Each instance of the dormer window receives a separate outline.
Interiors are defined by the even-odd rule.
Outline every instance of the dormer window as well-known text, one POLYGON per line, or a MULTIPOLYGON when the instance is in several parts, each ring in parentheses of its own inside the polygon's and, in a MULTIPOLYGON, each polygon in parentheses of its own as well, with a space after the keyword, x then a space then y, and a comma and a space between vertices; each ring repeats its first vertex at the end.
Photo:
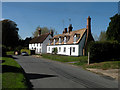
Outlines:
POLYGON ((76 43, 76 37, 77 37, 75 33, 74 38, 74 43, 76 43))
POLYGON ((66 44, 67 38, 66 40, 66 35, 64 38, 64 44, 66 44))
POLYGON ((64 41, 64 37, 60 36, 59 37, 59 44, 60 44, 64 41))
POLYGON ((54 46, 55 44, 55 38, 54 40, 54 46))
POLYGON ((76 43, 80 37, 80 34, 75 34, 74 37, 74 43, 76 43))
POLYGON ((59 44, 61 44, 61 37, 59 37, 59 44))

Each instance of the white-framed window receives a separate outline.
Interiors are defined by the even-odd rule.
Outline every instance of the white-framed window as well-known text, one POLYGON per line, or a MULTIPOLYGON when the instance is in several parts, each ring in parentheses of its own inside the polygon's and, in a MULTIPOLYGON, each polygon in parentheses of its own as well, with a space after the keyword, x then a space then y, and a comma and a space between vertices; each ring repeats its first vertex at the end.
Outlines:
POLYGON ((66 47, 64 47, 64 51, 62 52, 66 52, 66 47))
POLYGON ((54 38, 54 46, 56 41, 54 38))
POLYGON ((75 34, 74 37, 74 41, 76 44, 76 39, 77 39, 75 34))
POLYGON ((75 52, 75 47, 73 47, 73 52, 75 52))
POLYGON ((64 44, 66 44, 66 37, 64 37, 64 44))
POLYGON ((61 44, 61 37, 59 37, 59 44, 61 44))
POLYGON ((48 47, 48 51, 50 51, 50 47, 48 47))
POLYGON ((59 47, 59 52, 61 52, 61 47, 59 47))
POLYGON ((41 52, 41 47, 40 49, 40 54, 41 52))

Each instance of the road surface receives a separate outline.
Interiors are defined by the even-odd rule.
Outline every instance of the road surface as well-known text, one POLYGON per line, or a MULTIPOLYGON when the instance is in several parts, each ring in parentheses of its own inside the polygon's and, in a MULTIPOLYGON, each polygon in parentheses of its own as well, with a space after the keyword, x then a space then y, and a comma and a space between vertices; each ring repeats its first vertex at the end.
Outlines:
POLYGON ((89 71, 87 71, 79 67, 70 65, 63 63, 62 63, 55 61, 50 60, 41 58, 37 58, 30 56, 13 56, 17 58, 15 59, 22 67, 25 71, 29 79, 33 86, 32 88, 118 88, 118 81, 106 76, 96 74, 89 71))

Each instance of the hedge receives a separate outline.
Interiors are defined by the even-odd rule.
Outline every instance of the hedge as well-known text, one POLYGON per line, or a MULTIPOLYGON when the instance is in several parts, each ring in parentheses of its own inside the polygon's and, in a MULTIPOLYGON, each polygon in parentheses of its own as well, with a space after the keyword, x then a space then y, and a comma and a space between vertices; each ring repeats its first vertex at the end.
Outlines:
POLYGON ((114 60, 120 60, 120 51, 119 53, 120 49, 120 44, 116 42, 93 42, 89 44, 89 49, 88 50, 90 53, 90 60, 93 62, 107 61, 114 60))
POLYGON ((27 52, 30 56, 31 55, 30 50, 26 49, 21 49, 21 53, 23 52, 27 52))

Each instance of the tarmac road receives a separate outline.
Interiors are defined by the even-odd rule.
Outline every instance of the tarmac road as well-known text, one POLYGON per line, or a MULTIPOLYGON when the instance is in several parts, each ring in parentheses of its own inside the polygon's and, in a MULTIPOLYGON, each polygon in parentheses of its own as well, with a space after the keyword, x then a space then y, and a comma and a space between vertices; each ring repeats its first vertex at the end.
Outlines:
POLYGON ((32 88, 118 88, 118 81, 109 77, 101 75, 96 74, 89 71, 87 71, 79 67, 74 66, 63 63, 62 63, 55 61, 50 60, 41 58, 37 58, 30 56, 13 56, 17 59, 15 59, 22 67, 25 71, 29 79, 33 86, 32 88))

